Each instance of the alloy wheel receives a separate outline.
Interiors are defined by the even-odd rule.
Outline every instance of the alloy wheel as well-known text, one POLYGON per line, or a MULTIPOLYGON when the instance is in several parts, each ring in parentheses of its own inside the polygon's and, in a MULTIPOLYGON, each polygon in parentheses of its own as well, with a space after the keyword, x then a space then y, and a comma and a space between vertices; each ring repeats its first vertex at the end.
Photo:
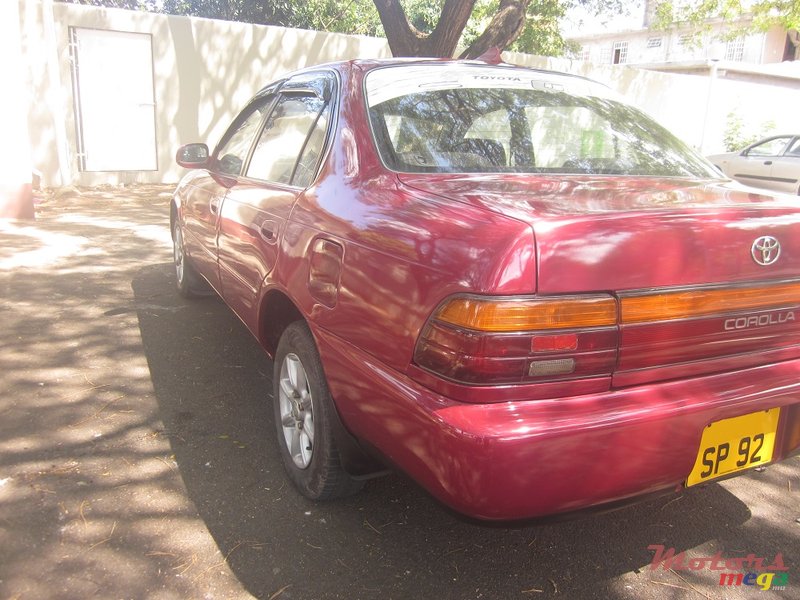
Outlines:
POLYGON ((286 355, 281 366, 279 392, 279 403, 281 424, 285 443, 295 465, 301 469, 305 469, 310 465, 313 453, 314 433, 313 406, 311 392, 306 372, 299 358, 296 354, 291 353, 286 355))

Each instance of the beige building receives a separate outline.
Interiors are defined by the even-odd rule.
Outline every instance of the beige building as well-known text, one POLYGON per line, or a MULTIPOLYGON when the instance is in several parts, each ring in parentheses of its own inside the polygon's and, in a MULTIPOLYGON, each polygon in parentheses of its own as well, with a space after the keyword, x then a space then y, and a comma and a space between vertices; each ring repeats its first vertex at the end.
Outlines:
POLYGON ((642 28, 623 31, 609 32, 568 38, 580 45, 579 59, 600 64, 625 64, 661 70, 665 63, 693 63, 715 60, 756 64, 776 63, 800 59, 800 34, 776 26, 765 32, 759 32, 729 40, 724 39, 725 32, 731 30, 731 24, 720 20, 709 22, 711 30, 695 39, 688 28, 677 26, 668 30, 658 30, 650 27, 651 19, 646 11, 642 28))

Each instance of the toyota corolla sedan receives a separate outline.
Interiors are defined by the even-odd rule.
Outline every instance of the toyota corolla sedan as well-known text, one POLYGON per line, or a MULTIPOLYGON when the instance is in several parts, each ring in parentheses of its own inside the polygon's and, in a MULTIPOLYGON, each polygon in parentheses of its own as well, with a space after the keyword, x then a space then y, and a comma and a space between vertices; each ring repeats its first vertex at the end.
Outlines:
POLYGON ((779 135, 763 139, 738 152, 734 152, 709 156, 708 160, 727 176, 747 185, 796 195, 800 195, 800 135, 779 135))
POLYGON ((514 520, 614 506, 652 494, 674 493, 781 460, 800 448, 800 208, 789 198, 755 193, 721 176, 712 165, 606 87, 579 77, 485 62, 364 60, 307 68, 267 85, 247 104, 212 151, 201 142, 180 147, 176 160, 190 170, 177 187, 170 213, 178 291, 186 297, 216 291, 274 359, 272 399, 275 434, 289 479, 307 498, 324 499, 353 493, 370 477, 390 467, 402 470, 443 503, 466 515, 485 520, 514 520))

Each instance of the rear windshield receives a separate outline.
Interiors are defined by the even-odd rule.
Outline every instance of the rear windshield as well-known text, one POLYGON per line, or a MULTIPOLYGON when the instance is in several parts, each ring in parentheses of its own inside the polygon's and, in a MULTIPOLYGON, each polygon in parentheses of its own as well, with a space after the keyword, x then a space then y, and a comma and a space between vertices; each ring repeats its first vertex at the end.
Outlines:
POLYGON ((517 68, 462 65, 404 65, 373 70, 367 76, 365 86, 370 119, 376 144, 386 165, 397 172, 443 172, 582 173, 600 174, 720 178, 710 164, 642 112, 617 100, 609 88, 584 79, 517 68))

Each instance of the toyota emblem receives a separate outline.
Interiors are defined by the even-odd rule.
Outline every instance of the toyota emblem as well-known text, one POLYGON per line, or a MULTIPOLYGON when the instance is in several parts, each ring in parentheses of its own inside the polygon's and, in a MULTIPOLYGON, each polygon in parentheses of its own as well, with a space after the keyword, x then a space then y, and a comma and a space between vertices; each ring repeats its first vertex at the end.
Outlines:
POLYGON ((781 248, 779 241, 775 237, 769 236, 761 236, 754 241, 751 250, 751 254, 755 262, 760 265, 765 266, 775 263, 780 256, 781 248))

